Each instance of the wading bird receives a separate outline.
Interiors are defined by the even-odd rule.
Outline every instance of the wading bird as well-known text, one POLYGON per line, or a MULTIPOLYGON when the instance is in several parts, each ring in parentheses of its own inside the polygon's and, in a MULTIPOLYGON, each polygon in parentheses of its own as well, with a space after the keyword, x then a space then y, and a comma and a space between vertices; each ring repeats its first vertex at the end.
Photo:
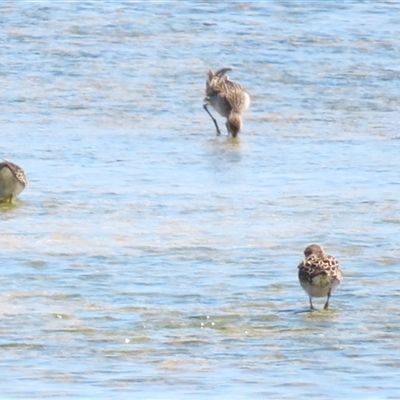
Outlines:
POLYGON ((310 309, 314 310, 312 302, 313 297, 328 297, 323 309, 328 309, 330 296, 342 280, 342 276, 339 262, 333 257, 325 253, 321 246, 314 244, 310 244, 304 251, 304 255, 305 257, 298 267, 298 275, 301 286, 305 290, 309 297, 310 305, 310 309))
POLYGON ((13 199, 19 195, 23 191, 27 184, 27 180, 24 172, 22 168, 15 164, 9 161, 4 160, 3 162, 0 162, 0 202, 7 202, 11 203, 13 199))
POLYGON ((226 125, 229 134, 236 137, 242 126, 242 115, 248 108, 250 104, 250 97, 243 87, 240 84, 230 81, 226 73, 232 69, 230 68, 222 68, 215 73, 211 70, 209 70, 206 83, 206 94, 203 107, 210 116, 213 121, 217 131, 217 136, 221 133, 216 120, 211 114, 207 107, 209 104, 222 116, 227 118, 226 125))

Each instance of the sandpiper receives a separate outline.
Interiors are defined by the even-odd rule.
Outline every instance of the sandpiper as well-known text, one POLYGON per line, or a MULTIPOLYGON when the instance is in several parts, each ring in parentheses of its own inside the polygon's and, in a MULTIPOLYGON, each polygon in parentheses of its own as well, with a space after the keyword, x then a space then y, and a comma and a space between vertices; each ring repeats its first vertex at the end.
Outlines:
POLYGON ((323 309, 328 309, 330 296, 342 280, 342 276, 339 262, 332 256, 325 253, 321 246, 314 244, 310 244, 304 251, 305 257, 298 267, 298 273, 300 284, 309 296, 310 306, 310 310, 314 310, 312 302, 313 297, 328 297, 323 309))
POLYGON ((221 133, 216 120, 211 114, 207 107, 209 104, 222 116, 227 118, 226 125, 229 134, 236 137, 242 126, 242 115, 248 108, 250 104, 250 97, 243 87, 240 84, 230 81, 226 73, 232 69, 230 68, 222 68, 215 73, 211 70, 209 70, 206 83, 206 95, 203 107, 212 119, 217 131, 217 136, 221 133))
POLYGON ((4 160, 3 162, 0 162, 0 202, 7 202, 11 203, 14 198, 23 191, 27 184, 27 180, 24 172, 22 168, 15 164, 9 161, 4 160))

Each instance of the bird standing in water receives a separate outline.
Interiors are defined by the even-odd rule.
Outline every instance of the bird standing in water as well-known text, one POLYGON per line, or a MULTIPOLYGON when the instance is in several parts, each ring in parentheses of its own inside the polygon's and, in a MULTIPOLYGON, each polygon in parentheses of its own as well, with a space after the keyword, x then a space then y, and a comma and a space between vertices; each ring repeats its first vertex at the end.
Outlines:
POLYGON ((232 69, 230 68, 222 68, 215 73, 211 70, 209 70, 206 83, 206 95, 203 107, 212 119, 217 131, 217 136, 221 133, 216 120, 211 114, 207 107, 209 104, 222 116, 227 118, 226 125, 229 134, 236 137, 242 126, 242 115, 248 108, 250 104, 250 97, 243 87, 240 84, 230 81, 226 73, 232 69))
POLYGON ((342 276, 339 262, 333 257, 325 253, 321 246, 314 244, 310 244, 304 251, 305 257, 298 267, 298 275, 301 286, 309 296, 310 304, 310 309, 314 310, 312 302, 312 297, 328 297, 323 309, 328 309, 330 296, 342 280, 342 276))
POLYGON ((24 172, 22 168, 15 164, 9 161, 4 160, 3 162, 0 162, 0 202, 7 202, 11 203, 16 196, 23 191, 27 184, 27 180, 24 172))

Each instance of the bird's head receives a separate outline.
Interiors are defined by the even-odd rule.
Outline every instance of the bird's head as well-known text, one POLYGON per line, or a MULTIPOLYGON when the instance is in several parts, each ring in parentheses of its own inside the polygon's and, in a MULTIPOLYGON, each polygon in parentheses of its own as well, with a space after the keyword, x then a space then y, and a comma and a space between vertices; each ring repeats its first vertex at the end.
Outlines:
POLYGON ((324 254, 322 247, 316 244, 312 244, 308 246, 307 246, 305 250, 304 249, 304 254, 306 258, 312 255, 321 256, 324 254))
POLYGON ((227 127, 229 131, 232 135, 235 138, 241 129, 242 125, 242 120, 239 114, 231 113, 228 119, 227 123, 227 127))

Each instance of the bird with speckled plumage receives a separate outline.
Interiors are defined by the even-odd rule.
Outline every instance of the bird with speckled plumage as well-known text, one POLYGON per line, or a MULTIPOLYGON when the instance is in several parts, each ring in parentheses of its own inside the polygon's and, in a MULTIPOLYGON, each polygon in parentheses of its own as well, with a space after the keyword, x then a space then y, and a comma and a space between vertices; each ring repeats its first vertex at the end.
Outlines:
POLYGON ((0 162, 0 203, 5 202, 11 203, 13 199, 14 199, 23 191, 27 184, 27 180, 23 169, 17 165, 9 161, 4 160, 3 162, 0 162))
POLYGON ((314 244, 310 244, 304 251, 304 255, 305 257, 298 267, 298 275, 301 286, 305 290, 309 297, 310 305, 310 310, 314 310, 312 302, 312 297, 328 297, 323 309, 328 309, 330 296, 340 283, 342 279, 342 277, 340 265, 336 258, 325 253, 321 246, 314 244))
POLYGON ((206 94, 203 107, 212 119, 217 131, 218 136, 221 132, 217 122, 206 106, 210 105, 222 116, 226 118, 226 126, 228 133, 235 137, 237 136, 242 127, 242 115, 248 108, 250 104, 250 97, 246 91, 241 85, 230 80, 226 73, 232 69, 230 68, 222 68, 215 73, 211 70, 209 70, 206 83, 206 94))

